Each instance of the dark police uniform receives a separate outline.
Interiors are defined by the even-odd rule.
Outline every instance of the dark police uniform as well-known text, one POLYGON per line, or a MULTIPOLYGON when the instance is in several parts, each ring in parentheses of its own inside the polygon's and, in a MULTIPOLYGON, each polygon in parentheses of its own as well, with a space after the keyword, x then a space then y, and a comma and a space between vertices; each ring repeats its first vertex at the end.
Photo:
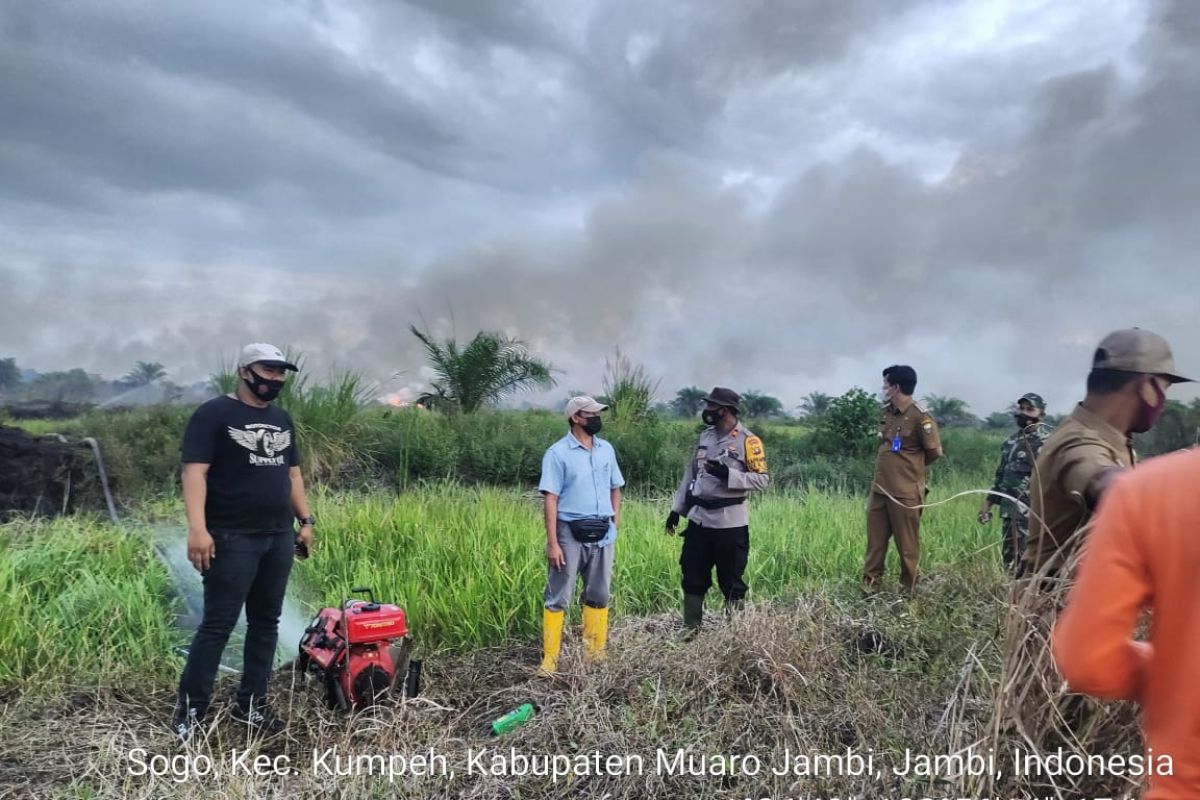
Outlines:
POLYGON ((674 498, 673 511, 688 519, 680 561, 684 594, 703 597, 712 584, 711 574, 715 565, 718 584, 728 603, 737 604, 748 591, 743 579, 749 548, 747 495, 753 491, 765 489, 770 485, 763 442, 739 422, 728 434, 723 435, 713 426, 702 431, 674 498), (709 460, 718 461, 729 468, 729 478, 724 480, 706 471, 705 463, 709 460))

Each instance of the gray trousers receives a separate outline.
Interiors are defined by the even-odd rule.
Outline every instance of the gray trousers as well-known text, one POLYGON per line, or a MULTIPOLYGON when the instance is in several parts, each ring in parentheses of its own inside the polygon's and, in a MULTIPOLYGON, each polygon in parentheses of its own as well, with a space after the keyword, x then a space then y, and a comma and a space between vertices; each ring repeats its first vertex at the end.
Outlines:
POLYGON ((575 539, 566 523, 560 520, 557 529, 557 540, 564 554, 565 564, 561 570, 548 565, 548 577, 544 597, 544 608, 554 611, 564 611, 569 607, 578 575, 583 578, 582 604, 596 608, 606 608, 609 602, 615 543, 602 547, 592 544, 583 544, 575 539))

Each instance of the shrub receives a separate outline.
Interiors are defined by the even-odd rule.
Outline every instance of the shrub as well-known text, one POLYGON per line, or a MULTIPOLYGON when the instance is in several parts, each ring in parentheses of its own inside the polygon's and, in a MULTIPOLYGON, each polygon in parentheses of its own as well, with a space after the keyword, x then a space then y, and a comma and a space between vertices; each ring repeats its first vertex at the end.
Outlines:
POLYGON ((873 455, 878 444, 877 433, 881 406, 874 397, 857 386, 830 402, 829 410, 820 418, 814 440, 814 450, 825 455, 848 455, 862 457, 873 455))
MULTIPOLYGON (((313 483, 345 488, 382 483, 405 488, 416 482, 454 480, 479 484, 533 486, 538 479, 545 449, 568 432, 562 415, 543 410, 499 411, 447 415, 418 408, 397 409, 363 404, 363 390, 352 376, 344 376, 325 386, 297 386, 289 402, 298 427, 303 469, 313 483)), ((814 423, 746 421, 746 425, 763 439, 774 486, 817 486, 837 491, 856 491, 869 487, 877 445, 878 403, 859 388, 832 401, 830 410, 814 423)), ((125 498, 177 492, 180 441, 192 408, 161 406, 134 410, 95 412, 54 426, 61 432, 76 439, 90 434, 99 438, 116 490, 125 498)), ((672 420, 651 411, 638 415, 610 416, 601 435, 614 445, 630 493, 659 496, 673 493, 702 425, 698 419, 672 420)), ((933 470, 938 483, 951 473, 982 485, 989 482, 1003 434, 961 429, 943 431, 946 456, 933 470)))

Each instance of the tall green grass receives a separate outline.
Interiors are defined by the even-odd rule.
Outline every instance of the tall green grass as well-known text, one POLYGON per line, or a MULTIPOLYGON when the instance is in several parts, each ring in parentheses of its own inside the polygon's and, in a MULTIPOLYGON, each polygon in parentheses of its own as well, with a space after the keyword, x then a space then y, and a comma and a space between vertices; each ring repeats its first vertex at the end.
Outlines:
MULTIPOLYGON (((296 569, 310 596, 334 603, 356 586, 372 586, 377 596, 404 606, 420 639, 436 647, 466 648, 537 637, 546 569, 540 497, 534 492, 449 485, 425 486, 393 498, 379 493, 363 495, 320 493, 314 500, 321 527, 314 557, 296 569)), ((813 490, 770 493, 752 501, 751 555, 746 575, 752 598, 787 596, 815 586, 857 584, 865 546, 865 499, 861 496, 813 490)), ((662 532, 669 503, 662 501, 627 500, 623 505, 621 531, 617 542, 612 606, 614 615, 641 615, 676 609, 680 597, 678 559, 682 541, 662 532)), ((999 563, 995 529, 981 527, 975 520, 976 500, 965 498, 926 512, 922 523, 923 568, 928 571, 999 563)), ((930 499, 943 498, 971 486, 965 483, 940 486, 930 499)), ((889 555, 889 575, 894 577, 898 569, 894 552, 889 555)), ((709 603, 721 601, 715 585, 709 603)))
POLYGON ((171 652, 175 639, 167 574, 155 557, 147 541, 83 517, 67 517, 51 521, 17 521, 0 526, 0 687, 17 683, 31 691, 50 690, 65 682, 87 683, 102 679, 138 678, 163 679, 176 667, 171 652))
MULTIPOLYGON (((346 373, 310 387, 303 378, 289 384, 279 401, 295 417, 303 470, 309 480, 337 488, 389 487, 403 489, 421 482, 455 480, 467 483, 527 487, 536 485, 544 450, 567 432, 567 422, 558 414, 547 411, 486 411, 473 414, 446 415, 417 408, 394 409, 367 403, 368 387, 353 373, 346 373)), ((192 409, 173 405, 126 411, 95 412, 51 426, 71 437, 94 436, 100 441, 118 494, 127 500, 177 492, 181 438, 192 409)), ((865 491, 870 485, 874 454, 861 452, 805 424, 747 421, 747 425, 762 437, 774 484, 796 488, 816 486, 843 492, 865 491)), ((613 444, 632 492, 644 496, 672 491, 702 424, 697 420, 677 420, 633 412, 609 415, 602 435, 613 444)), ((945 431, 946 458, 934 467, 934 480, 986 480, 998 457, 1002 434, 969 430, 945 431)))
MULTIPOLYGON (((293 590, 309 609, 336 603, 357 586, 372 586, 378 598, 405 606, 414 632, 425 648, 455 650, 537 639, 546 569, 540 496, 530 491, 445 483, 419 486, 400 494, 315 491, 313 501, 320 523, 312 559, 296 565, 293 590)), ((170 681, 178 665, 171 647, 178 643, 168 577, 139 528, 127 533, 82 515, 50 521, 17 521, 0 527, 0 685, 51 686, 97 679, 170 681)), ((751 501, 751 554, 746 576, 753 599, 791 596, 807 590, 848 589, 857 584, 865 545, 864 496, 818 490, 771 491, 751 501)), ((662 532, 668 501, 626 499, 616 551, 612 606, 614 616, 675 612, 679 601, 679 539, 662 532)), ((925 512, 922 528, 923 568, 928 572, 998 570, 997 531, 974 522, 975 499, 963 498, 925 512)), ((178 501, 155 500, 140 507, 144 519, 182 518, 178 501)), ((932 502, 974 485, 953 482, 936 488, 932 502)), ((716 587, 709 595, 710 606, 720 606, 716 587)), ((889 574, 893 581, 898 567, 890 553, 889 574)))

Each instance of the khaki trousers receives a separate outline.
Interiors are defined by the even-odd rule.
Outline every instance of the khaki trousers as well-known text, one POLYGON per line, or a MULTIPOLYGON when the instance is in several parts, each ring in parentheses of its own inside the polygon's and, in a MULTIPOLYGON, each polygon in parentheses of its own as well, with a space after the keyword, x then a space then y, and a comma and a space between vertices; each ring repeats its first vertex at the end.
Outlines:
MULTIPOLYGON (((901 564, 900 580, 904 589, 912 591, 917 585, 920 555, 920 523, 921 511, 906 508, 877 492, 871 492, 867 508, 867 543, 863 577, 865 585, 871 589, 876 588, 883 576, 889 540, 894 537, 901 564)), ((901 499, 904 503, 914 505, 921 501, 901 499)))

